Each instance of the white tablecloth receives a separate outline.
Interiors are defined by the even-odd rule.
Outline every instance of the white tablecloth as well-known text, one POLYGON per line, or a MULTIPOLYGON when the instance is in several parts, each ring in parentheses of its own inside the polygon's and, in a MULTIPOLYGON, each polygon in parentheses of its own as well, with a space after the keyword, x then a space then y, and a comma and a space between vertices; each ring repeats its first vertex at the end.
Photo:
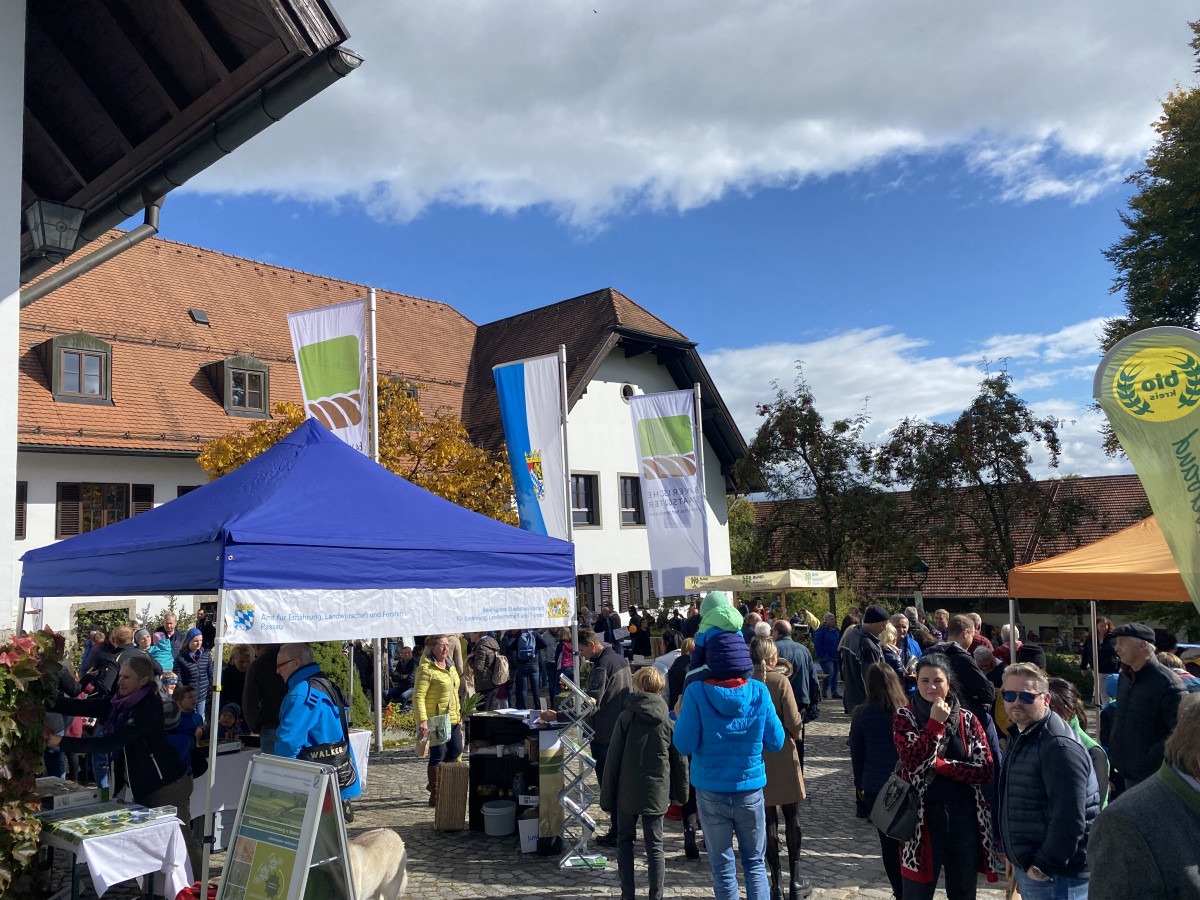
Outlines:
MULTIPOLYGON (((164 873, 165 888, 159 878, 156 882, 164 897, 173 898, 181 891, 194 883, 180 821, 173 817, 154 824, 114 834, 85 838, 78 847, 48 832, 43 832, 41 839, 46 845, 73 853, 88 867, 97 895, 102 896, 112 885, 137 877, 152 873, 164 873)), ((82 815, 87 808, 80 807, 82 815)))
MULTIPOLYGON (((254 749, 247 749, 237 753, 218 755, 216 784, 213 789, 213 811, 237 810, 250 759, 261 751, 254 749)), ((369 730, 351 729, 350 734, 351 749, 361 785, 366 786, 369 756, 372 734, 369 730)), ((203 817, 205 810, 205 795, 208 778, 207 774, 195 780, 190 805, 190 813, 193 818, 203 817)))

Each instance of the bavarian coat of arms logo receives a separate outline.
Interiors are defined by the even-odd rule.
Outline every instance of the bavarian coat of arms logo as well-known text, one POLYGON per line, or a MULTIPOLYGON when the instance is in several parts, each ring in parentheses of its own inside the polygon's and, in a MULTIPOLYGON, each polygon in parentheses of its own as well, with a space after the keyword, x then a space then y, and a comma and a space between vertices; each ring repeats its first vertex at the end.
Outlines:
POLYGON ((541 450, 525 452, 526 465, 538 500, 541 501, 545 499, 545 480, 543 470, 542 455, 541 450))

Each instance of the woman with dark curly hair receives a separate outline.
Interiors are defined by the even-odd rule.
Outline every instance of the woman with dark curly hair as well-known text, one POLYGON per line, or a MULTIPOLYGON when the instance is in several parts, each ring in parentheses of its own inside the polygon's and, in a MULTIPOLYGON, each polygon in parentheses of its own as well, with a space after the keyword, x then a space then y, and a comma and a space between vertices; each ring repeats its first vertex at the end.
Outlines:
POLYGON ((948 900, 974 900, 976 893, 976 873, 981 870, 991 882, 997 879, 990 808, 981 789, 993 779, 993 760, 982 725, 970 712, 960 705, 949 660, 939 653, 923 656, 917 665, 917 693, 895 714, 892 731, 905 779, 915 787, 918 806, 917 826, 911 839, 901 843, 901 868, 903 879, 903 900, 932 900, 943 866, 948 900))

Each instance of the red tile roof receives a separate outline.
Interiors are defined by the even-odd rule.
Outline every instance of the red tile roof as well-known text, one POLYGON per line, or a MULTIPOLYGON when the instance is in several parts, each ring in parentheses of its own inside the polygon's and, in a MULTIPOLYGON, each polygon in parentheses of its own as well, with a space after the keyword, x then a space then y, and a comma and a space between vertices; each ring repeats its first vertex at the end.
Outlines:
MULTIPOLYGON (((270 401, 302 400, 285 316, 290 312, 366 297, 366 286, 238 257, 154 237, 57 290, 21 312, 18 440, 21 447, 66 447, 196 454, 200 444, 229 431, 247 428, 251 420, 227 416, 202 367, 235 355, 250 354, 270 365, 270 401), (35 346, 55 336, 81 330, 112 344, 112 407, 54 401, 35 346), (203 309, 211 325, 195 325, 187 310, 203 309)), ((420 405, 428 412, 443 408, 462 418, 478 442, 495 447, 501 441, 492 365, 556 350, 560 343, 567 343, 571 386, 575 387, 616 327, 684 342, 688 339, 618 292, 607 288, 479 327, 446 304, 407 295, 376 291, 380 371, 425 383, 420 405)))
MULTIPOLYGON (((1058 490, 1054 499, 1055 509, 1073 500, 1084 500, 1092 511, 1068 533, 1049 541, 1036 539, 1032 517, 1018 521, 1013 530, 1019 557, 1018 564, 1038 561, 1098 540, 1133 524, 1150 513, 1145 492, 1136 474, 1065 479, 1043 484, 1057 484, 1058 490)), ((1007 597, 1004 581, 998 575, 985 571, 979 558, 957 547, 939 547, 930 542, 916 551, 930 566, 930 572, 921 590, 927 599, 1007 597)), ((903 575, 889 584, 878 576, 878 570, 869 559, 862 561, 856 572, 841 575, 860 593, 870 597, 910 595, 915 585, 909 577, 903 575)), ((757 527, 766 528, 774 521, 803 514, 808 501, 776 501, 755 503, 757 527)), ((770 565, 774 568, 806 568, 817 564, 804 560, 783 558, 777 554, 770 565)), ((910 507, 908 492, 900 492, 897 497, 902 507, 910 507)))

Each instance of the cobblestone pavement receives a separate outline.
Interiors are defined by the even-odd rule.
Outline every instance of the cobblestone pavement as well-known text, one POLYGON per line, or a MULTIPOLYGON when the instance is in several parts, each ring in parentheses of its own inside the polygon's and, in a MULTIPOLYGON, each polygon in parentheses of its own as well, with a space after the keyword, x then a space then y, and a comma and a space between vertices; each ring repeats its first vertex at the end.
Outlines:
MULTIPOLYGON (((606 870, 558 869, 556 859, 519 854, 516 837, 495 838, 469 832, 437 832, 432 829, 433 812, 426 803, 424 762, 407 749, 373 754, 365 796, 356 803, 356 820, 348 830, 351 837, 375 827, 393 827, 399 832, 408 847, 409 897, 447 898, 558 897, 569 899, 619 896, 614 854, 606 870)), ((802 805, 803 869, 814 885, 813 900, 887 900, 892 896, 879 857, 876 831, 865 820, 855 819, 847 748, 848 720, 837 701, 822 703, 822 718, 806 730, 806 772, 809 799, 802 805)), ((712 875, 706 855, 693 862, 684 857, 681 823, 666 821, 667 897, 712 897, 712 875)), ((106 893, 105 900, 133 900, 140 893, 125 884, 106 893)), ((998 900, 1004 895, 1001 887, 979 880, 980 900, 998 900)), ((66 883, 66 866, 61 864, 55 871, 56 887, 66 883)), ((638 865, 638 882, 645 884, 644 858, 638 865)), ((212 857, 216 872, 224 862, 223 853, 212 857)))

